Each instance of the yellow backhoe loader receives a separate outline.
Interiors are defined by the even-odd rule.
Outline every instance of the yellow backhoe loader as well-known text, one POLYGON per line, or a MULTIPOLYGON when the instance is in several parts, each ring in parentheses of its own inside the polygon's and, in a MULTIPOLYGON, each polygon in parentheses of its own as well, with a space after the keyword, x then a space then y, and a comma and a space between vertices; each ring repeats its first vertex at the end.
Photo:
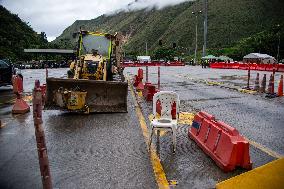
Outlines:
POLYGON ((127 104, 128 84, 124 81, 123 68, 119 65, 122 61, 122 37, 118 32, 114 35, 80 30, 76 35, 78 38, 77 57, 75 61, 71 63, 70 68, 67 73, 68 78, 64 79, 58 78, 47 78, 47 91, 46 96, 45 109, 59 109, 63 110, 88 113, 91 112, 127 112, 127 104))

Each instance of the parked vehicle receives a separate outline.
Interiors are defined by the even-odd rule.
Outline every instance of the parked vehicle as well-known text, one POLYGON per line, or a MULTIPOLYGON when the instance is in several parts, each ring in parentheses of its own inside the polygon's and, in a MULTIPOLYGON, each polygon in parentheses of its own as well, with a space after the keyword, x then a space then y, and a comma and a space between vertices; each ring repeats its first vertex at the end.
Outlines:
POLYGON ((0 86, 12 85, 12 77, 14 73, 15 75, 15 70, 13 66, 9 61, 5 60, 0 60, 0 86))

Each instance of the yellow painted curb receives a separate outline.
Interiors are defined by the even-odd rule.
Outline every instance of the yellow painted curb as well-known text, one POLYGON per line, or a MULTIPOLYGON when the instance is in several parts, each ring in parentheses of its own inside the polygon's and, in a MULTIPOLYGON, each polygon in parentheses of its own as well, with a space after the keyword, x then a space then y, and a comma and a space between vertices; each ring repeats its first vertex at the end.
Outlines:
POLYGON ((185 112, 180 112, 179 117, 178 123, 181 124, 192 125, 192 123, 194 119, 195 113, 185 112))
POLYGON ((216 187, 218 189, 283 189, 284 187, 284 158, 283 158, 271 162, 267 164, 237 176, 224 181, 217 184, 216 187))
POLYGON ((284 156, 266 147, 265 147, 262 145, 254 141, 250 140, 249 139, 245 137, 246 140, 253 146, 257 148, 271 156, 278 159, 284 158, 284 156))
POLYGON ((249 94, 254 94, 258 92, 256 91, 244 89, 238 89, 239 92, 249 94))
POLYGON ((28 102, 32 102, 32 97, 33 99, 32 95, 26 95, 28 96, 24 96, 23 99, 24 101, 28 102))
MULTIPOLYGON (((153 170, 157 184, 159 189, 169 189, 170 187, 170 185, 166 177, 163 167, 155 149, 152 145, 149 152, 151 162, 152 164, 153 170)), ((130 91, 133 98, 135 104, 135 108, 137 116, 138 117, 141 128, 144 138, 146 145, 147 143, 147 147, 149 150, 148 142, 149 138, 149 134, 145 118, 144 117, 141 109, 138 104, 134 91, 133 86, 132 86, 128 77, 126 77, 128 81, 128 83, 130 87, 130 91)))

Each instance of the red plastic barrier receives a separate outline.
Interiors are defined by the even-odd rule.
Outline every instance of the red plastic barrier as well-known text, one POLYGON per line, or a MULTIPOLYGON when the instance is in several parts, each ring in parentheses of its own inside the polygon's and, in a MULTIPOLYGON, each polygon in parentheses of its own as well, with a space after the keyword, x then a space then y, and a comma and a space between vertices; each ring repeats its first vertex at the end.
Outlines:
POLYGON ((214 63, 210 63, 210 68, 221 69, 238 69, 239 65, 239 63, 230 63, 220 62, 216 62, 214 63))
POLYGON ((226 69, 227 67, 227 63, 224 62, 220 62, 219 64, 222 69, 226 69))
POLYGON ((248 70, 248 64, 244 64, 240 63, 239 66, 238 70, 239 69, 244 70, 248 70))
POLYGON ((136 89, 138 91, 143 91, 144 89, 144 83, 143 85, 142 81, 140 81, 137 86, 136 89))
POLYGON ((165 64, 165 66, 185 66, 185 63, 180 61, 173 61, 175 62, 170 62, 165 64))
POLYGON ((277 71, 277 66, 272 64, 266 64, 266 71, 273 71, 273 70, 277 71))
POLYGON ((278 67, 278 71, 280 72, 284 72, 284 64, 279 64, 278 67))
POLYGON ((136 87, 138 86, 139 80, 136 74, 133 79, 133 86, 136 87))
POLYGON ((122 67, 137 67, 154 66, 185 66, 185 63, 180 61, 168 62, 153 61, 151 62, 134 62, 122 63, 122 67))
POLYGON ((210 63, 209 66, 211 68, 218 68, 216 65, 216 63, 210 63))
POLYGON ((140 91, 144 90, 143 77, 143 69, 139 68, 138 71, 138 73, 136 77, 135 75, 135 80, 133 85, 135 86, 137 91, 140 91))
POLYGON ((221 63, 215 62, 217 63, 212 63, 210 64, 210 68, 222 69, 223 68, 223 64, 221 63))
POLYGON ((257 64, 255 63, 251 63, 253 64, 249 64, 251 70, 256 70, 257 66, 257 64))
POLYGON ((231 68, 234 69, 238 69, 239 67, 239 63, 237 62, 233 63, 230 63, 231 68))
POLYGON ((154 94, 158 92, 155 87, 155 86, 150 83, 145 83, 143 92, 143 96, 145 97, 147 101, 152 101, 153 99, 154 94))
POLYGON ((251 70, 268 71, 273 71, 274 68, 275 72, 277 71, 280 72, 284 72, 284 65, 282 64, 274 64, 276 65, 270 64, 259 64, 253 63, 248 65, 248 64, 236 62, 234 63, 215 62, 217 63, 210 63, 210 68, 217 69, 235 69, 248 70, 249 66, 251 70))
POLYGON ((21 94, 23 91, 23 81, 21 77, 16 75, 15 74, 12 78, 13 88, 13 92, 16 94, 21 94))
POLYGON ((229 67, 228 63, 222 62, 219 63, 222 65, 222 69, 230 69, 230 65, 229 67))
POLYGON ((143 69, 139 68, 138 71, 138 75, 136 76, 140 79, 143 79, 143 69))
POLYGON ((249 144, 239 133, 236 129, 230 126, 225 123, 219 121, 215 121, 215 117, 205 112, 198 112, 195 116, 192 126, 189 130, 188 135, 201 147, 203 151, 211 157, 222 170, 226 172, 234 170, 238 166, 248 169, 252 169, 252 164, 250 160, 249 151, 249 144))
POLYGON ((265 71, 266 67, 266 64, 257 64, 256 69, 257 70, 261 71, 265 71))

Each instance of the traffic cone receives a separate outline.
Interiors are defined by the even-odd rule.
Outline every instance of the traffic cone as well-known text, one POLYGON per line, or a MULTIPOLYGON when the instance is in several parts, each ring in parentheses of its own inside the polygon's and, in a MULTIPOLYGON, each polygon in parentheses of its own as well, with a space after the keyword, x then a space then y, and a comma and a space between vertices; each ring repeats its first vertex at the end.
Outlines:
POLYGON ((30 108, 28 104, 22 99, 23 85, 23 81, 21 77, 19 76, 13 76, 12 80, 13 86, 13 91, 16 95, 17 98, 14 105, 12 109, 12 113, 15 114, 22 114, 26 113, 30 111, 30 108))
POLYGON ((271 90, 270 94, 272 95, 276 94, 274 92, 274 74, 272 74, 272 79, 271 84, 272 82, 271 86, 271 90))
POLYGON ((272 75, 270 75, 269 84, 267 90, 267 94, 270 94, 271 92, 272 79, 272 75))
POLYGON ((22 114, 26 113, 30 111, 30 108, 28 104, 23 100, 21 96, 18 96, 12 109, 12 113, 15 114, 22 114))
POLYGON ((259 91, 260 88, 259 83, 259 73, 257 73, 257 77, 256 77, 254 89, 255 91, 259 91))
POLYGON ((266 96, 266 97, 271 98, 277 97, 276 96, 276 94, 274 92, 274 78, 273 74, 271 74, 269 82, 268 91, 267 95, 266 96))
POLYGON ((251 77, 250 70, 250 66, 248 70, 248 75, 247 86, 244 88, 247 90, 251 90, 250 85, 250 75, 251 77))
POLYGON ((261 87, 260 90, 261 93, 265 93, 266 85, 266 74, 264 74, 262 81, 261 87))
POLYGON ((279 97, 283 96, 283 75, 281 75, 281 76, 278 88, 278 95, 279 97))

